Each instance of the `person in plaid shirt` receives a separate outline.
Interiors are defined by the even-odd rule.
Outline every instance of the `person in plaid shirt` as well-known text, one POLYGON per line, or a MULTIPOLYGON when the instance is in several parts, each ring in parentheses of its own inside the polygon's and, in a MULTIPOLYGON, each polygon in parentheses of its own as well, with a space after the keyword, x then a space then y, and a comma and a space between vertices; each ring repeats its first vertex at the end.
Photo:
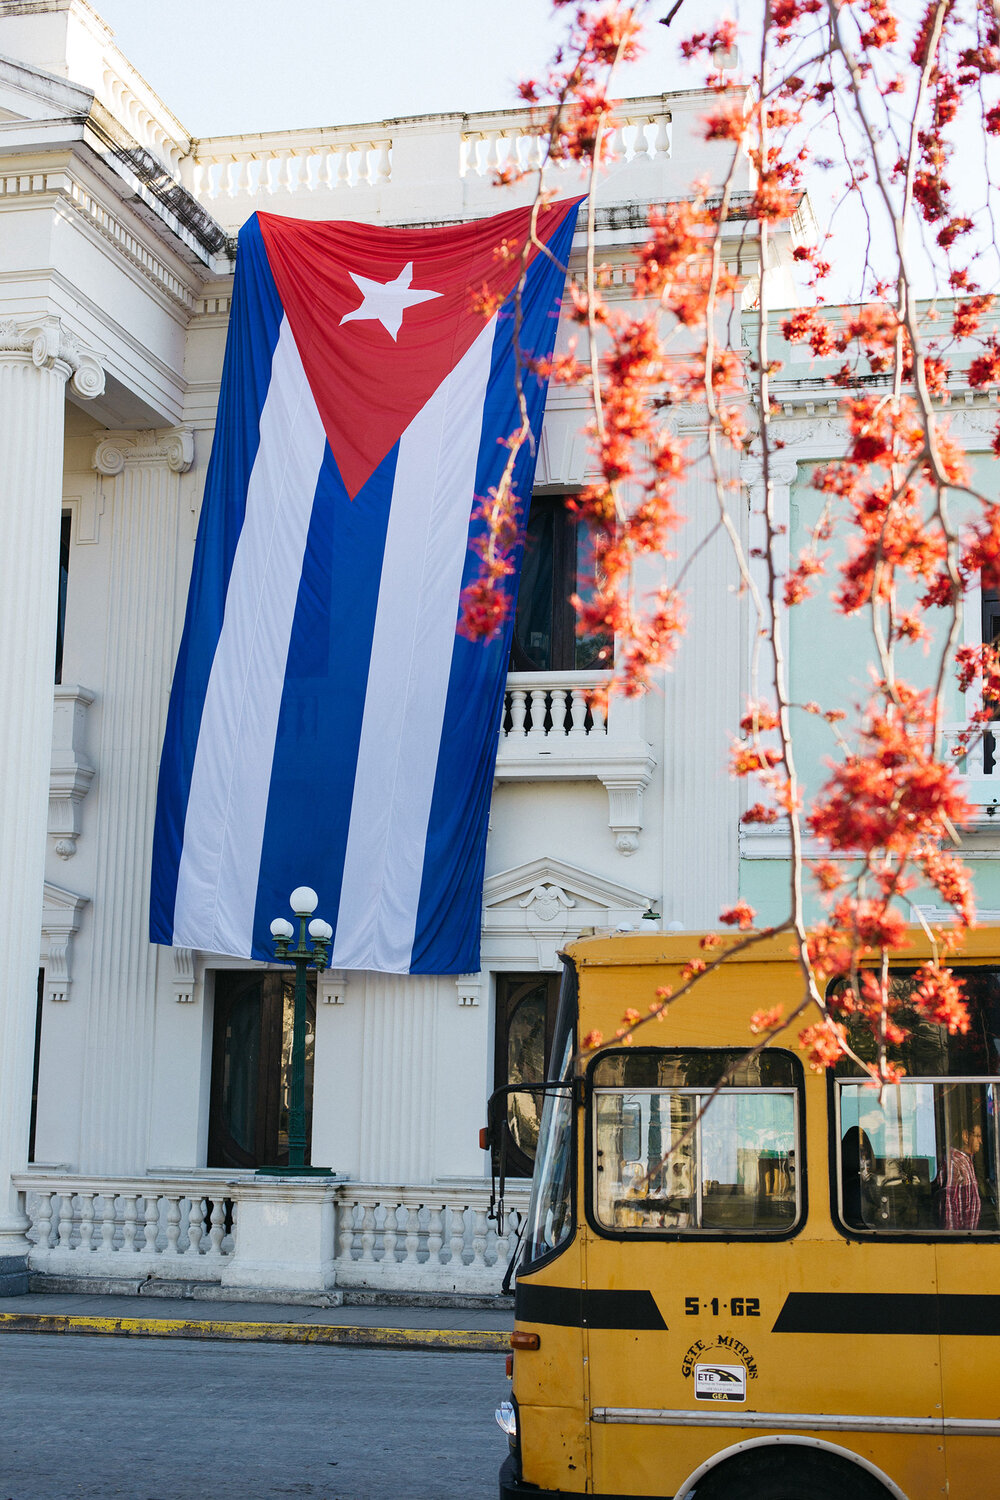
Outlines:
POLYGON ((961 1148, 951 1147, 933 1185, 935 1210, 939 1226, 945 1229, 976 1229, 980 1223, 981 1199, 973 1160, 982 1147, 982 1128, 978 1125, 960 1132, 961 1148))

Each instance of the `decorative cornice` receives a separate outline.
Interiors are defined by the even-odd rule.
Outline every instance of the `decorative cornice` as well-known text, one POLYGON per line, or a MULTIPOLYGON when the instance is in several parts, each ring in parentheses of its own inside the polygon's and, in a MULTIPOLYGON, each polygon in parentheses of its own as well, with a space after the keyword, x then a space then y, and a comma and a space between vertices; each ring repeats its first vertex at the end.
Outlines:
POLYGON ((189 313, 195 309, 195 298, 189 287, 146 247, 131 229, 75 181, 69 179, 64 195, 84 219, 148 280, 189 313))
POLYGON ((105 385, 104 370, 99 356, 95 351, 82 347, 68 331, 58 317, 43 315, 36 318, 24 320, 9 318, 0 320, 0 354, 28 354, 36 368, 62 371, 76 393, 83 398, 92 399, 101 395, 105 385))
POLYGON ((108 431, 97 441, 92 465, 99 473, 108 476, 120 475, 127 466, 144 466, 165 462, 174 473, 183 474, 189 470, 194 460, 194 432, 190 426, 179 426, 174 428, 140 431, 108 431))

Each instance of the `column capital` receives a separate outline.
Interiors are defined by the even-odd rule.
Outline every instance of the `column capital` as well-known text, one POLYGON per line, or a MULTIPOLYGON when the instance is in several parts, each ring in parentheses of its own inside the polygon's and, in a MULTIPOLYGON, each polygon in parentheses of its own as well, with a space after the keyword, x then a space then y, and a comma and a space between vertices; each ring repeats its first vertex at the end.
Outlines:
MULTIPOLYGON (((788 487, 796 480, 798 460, 794 455, 784 450, 778 450, 771 453, 769 459, 769 471, 772 485, 788 487)), ((764 485, 764 471, 763 460, 759 453, 752 450, 749 454, 742 459, 740 466, 740 479, 751 489, 758 489, 764 485)))
POLYGON ((102 434, 96 445, 92 466, 100 473, 109 477, 120 474, 128 467, 164 463, 175 473, 184 474, 191 468, 194 458, 194 430, 186 425, 170 428, 139 431, 109 431, 102 434))
POLYGON ((23 319, 0 319, 0 359, 5 354, 27 354, 38 369, 49 368, 62 371, 77 395, 86 399, 96 398, 104 392, 105 378, 102 362, 96 352, 83 347, 67 330, 58 316, 42 315, 23 319))

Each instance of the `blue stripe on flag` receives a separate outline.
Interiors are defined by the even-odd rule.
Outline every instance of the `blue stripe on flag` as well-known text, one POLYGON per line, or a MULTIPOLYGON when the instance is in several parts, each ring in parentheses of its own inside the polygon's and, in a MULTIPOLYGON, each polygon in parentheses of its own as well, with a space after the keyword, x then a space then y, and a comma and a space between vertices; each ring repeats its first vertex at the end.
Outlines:
MULTIPOLYGON (((499 638, 484 644, 456 635, 427 838, 420 896, 410 973, 478 972, 480 963, 481 897, 489 812, 513 622, 513 601, 506 625, 499 638)), ((502 476, 507 450, 497 443, 497 435, 515 431, 520 424, 514 380, 514 309, 512 296, 499 314, 476 479, 476 494, 484 497, 502 476)), ((568 262, 577 213, 576 206, 568 214, 549 243, 557 264, 539 254, 530 266, 522 299, 521 343, 539 358, 548 358, 554 346, 564 282, 563 266, 568 262)), ((547 382, 526 374, 523 382, 533 434, 541 432, 547 382)), ((537 456, 526 443, 519 452, 514 475, 517 494, 529 497, 537 456)), ((463 578, 463 588, 477 577, 480 559, 470 549, 463 578)), ((515 594, 527 509, 524 503, 515 577, 507 582, 515 594)), ((484 530, 484 522, 472 519, 470 541, 484 530)))
POLYGON ((215 434, 205 487, 183 633, 177 660, 161 758, 152 861, 150 940, 172 944, 177 882, 192 773, 206 691, 223 621, 228 584, 245 513, 246 493, 259 445, 259 424, 268 389, 272 361, 283 314, 268 263, 256 215, 241 230, 215 434))
POLYGON ((349 500, 328 446, 317 486, 289 649, 275 745, 253 929, 253 958, 272 959, 271 919, 287 914, 289 892, 301 884, 312 885, 321 896, 319 913, 336 926, 363 715, 386 529, 395 475, 395 448, 353 501, 349 500))

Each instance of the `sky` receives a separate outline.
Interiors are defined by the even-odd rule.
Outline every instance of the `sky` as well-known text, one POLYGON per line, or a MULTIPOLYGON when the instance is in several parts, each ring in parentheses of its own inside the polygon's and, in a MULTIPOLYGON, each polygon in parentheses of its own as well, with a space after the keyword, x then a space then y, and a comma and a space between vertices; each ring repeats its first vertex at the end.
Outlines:
MULTIPOLYGON (((565 18, 553 21, 549 0, 372 0, 362 5, 355 0, 90 0, 114 31, 118 45, 190 133, 199 136, 377 121, 414 114, 492 110, 516 104, 516 81, 542 72, 565 18)), ((655 24, 649 27, 645 59, 623 71, 616 92, 625 98, 702 85, 702 76, 677 59, 680 17, 670 30, 655 24)), ((709 8, 699 5, 699 25, 709 8)))

